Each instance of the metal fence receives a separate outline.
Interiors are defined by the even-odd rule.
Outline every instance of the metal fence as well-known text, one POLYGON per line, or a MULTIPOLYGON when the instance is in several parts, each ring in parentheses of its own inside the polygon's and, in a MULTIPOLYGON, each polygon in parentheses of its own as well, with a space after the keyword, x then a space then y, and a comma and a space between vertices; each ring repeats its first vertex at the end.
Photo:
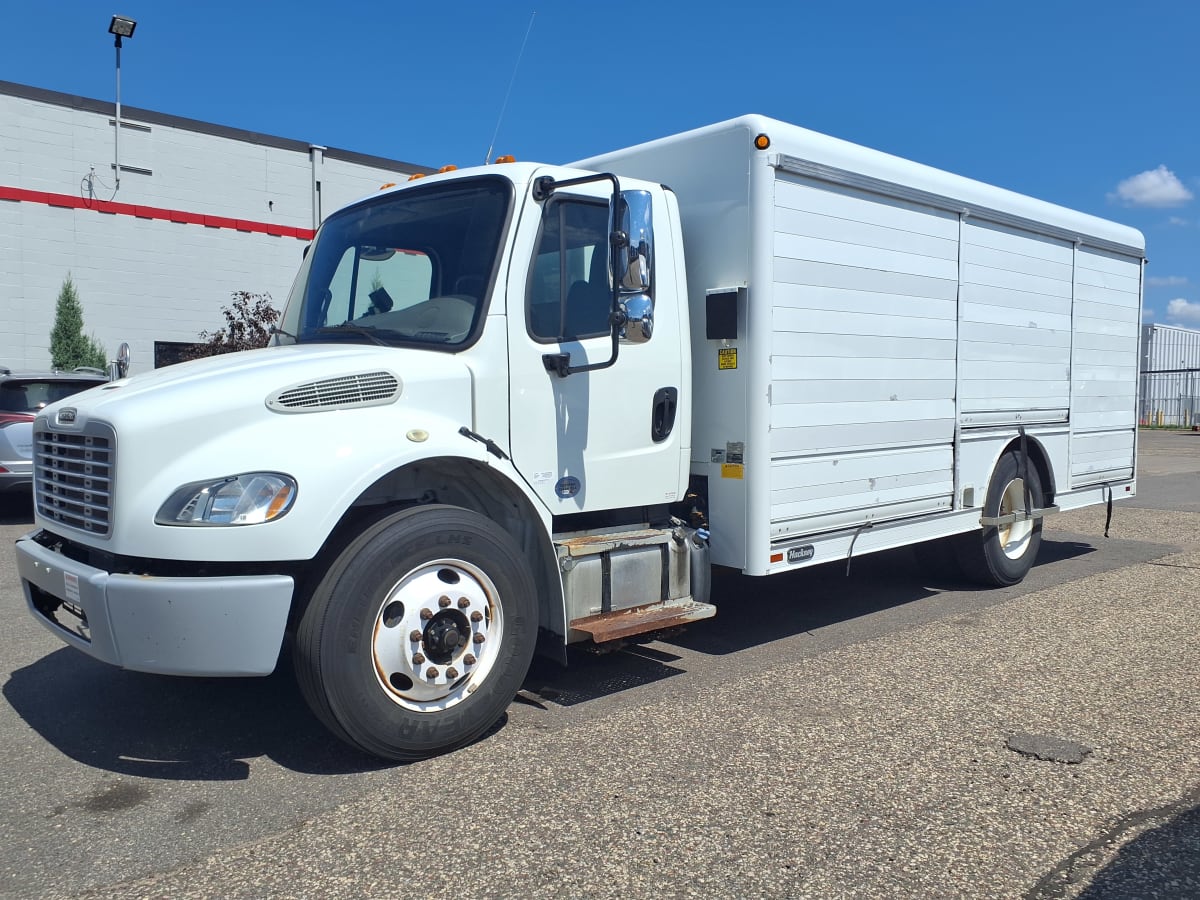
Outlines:
POLYGON ((1140 376, 1139 393, 1139 424, 1145 426, 1157 426, 1188 427, 1199 424, 1197 414, 1200 410, 1200 368, 1182 368, 1142 372, 1140 376))

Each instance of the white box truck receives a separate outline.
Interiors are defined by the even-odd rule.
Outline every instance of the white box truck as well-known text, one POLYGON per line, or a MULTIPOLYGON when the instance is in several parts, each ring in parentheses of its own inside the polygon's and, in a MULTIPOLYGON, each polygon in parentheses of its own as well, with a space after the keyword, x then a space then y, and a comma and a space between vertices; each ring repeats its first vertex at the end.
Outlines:
POLYGON ((617 640, 710 616, 709 565, 761 576, 918 542, 987 585, 1019 582, 1035 559, 1044 514, 1134 494, 1137 356, 1145 241, 1138 231, 769 119, 748 116, 561 167, 517 163, 446 172, 387 189, 329 216, 305 255, 272 347, 128 377, 46 409, 36 422, 35 527, 15 548, 29 612, 69 644, 115 666, 155 673, 244 676, 270 673, 289 639, 299 683, 315 714, 341 739, 383 758, 410 759, 454 748, 483 735, 514 698, 536 648, 564 657, 567 642, 617 640))

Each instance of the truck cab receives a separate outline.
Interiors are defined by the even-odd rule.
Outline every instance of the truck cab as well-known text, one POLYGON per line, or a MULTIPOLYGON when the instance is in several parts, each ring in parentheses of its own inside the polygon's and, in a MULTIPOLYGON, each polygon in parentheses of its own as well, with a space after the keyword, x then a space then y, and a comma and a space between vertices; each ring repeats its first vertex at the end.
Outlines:
POLYGON ((38 529, 17 549, 30 610, 68 642, 110 663, 140 671, 198 675, 254 675, 272 672, 286 636, 293 638, 300 685, 317 715, 340 737, 376 755, 403 759, 457 746, 489 727, 518 688, 536 645, 561 658, 566 641, 611 639, 709 616, 704 533, 671 515, 687 489, 690 452, 690 367, 682 245, 674 196, 660 185, 556 167, 510 164, 436 175, 382 191, 329 216, 306 252, 271 348, 189 363, 119 381, 46 411, 35 424, 41 471, 35 499, 38 529))

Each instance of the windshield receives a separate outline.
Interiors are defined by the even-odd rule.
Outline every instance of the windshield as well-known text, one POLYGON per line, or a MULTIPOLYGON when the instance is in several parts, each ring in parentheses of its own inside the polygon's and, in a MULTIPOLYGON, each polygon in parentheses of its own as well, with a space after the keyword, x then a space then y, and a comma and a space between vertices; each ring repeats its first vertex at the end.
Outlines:
POLYGON ((354 341, 394 345, 417 344, 456 348, 475 336, 495 272, 512 192, 510 182, 496 176, 395 191, 332 215, 321 228, 299 272, 280 325, 283 342, 354 341))

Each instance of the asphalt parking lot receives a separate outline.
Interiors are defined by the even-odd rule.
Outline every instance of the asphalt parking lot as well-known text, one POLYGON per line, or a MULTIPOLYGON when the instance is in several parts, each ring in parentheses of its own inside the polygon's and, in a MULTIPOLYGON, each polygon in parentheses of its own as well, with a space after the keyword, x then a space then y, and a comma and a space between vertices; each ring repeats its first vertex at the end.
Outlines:
MULTIPOLYGON (((1144 432, 1141 437, 1138 498, 1117 505, 1108 539, 1101 507, 1048 519, 1040 562, 1023 585, 989 592, 925 577, 908 551, 864 557, 851 568, 824 566, 776 579, 717 578, 718 617, 666 638, 602 655, 577 650, 568 669, 539 664, 498 730, 463 751, 409 766, 383 766, 343 748, 311 718, 286 670, 265 679, 175 679, 111 670, 66 647, 29 618, 20 599, 11 550, 0 553, 0 610, 6 624, 0 656, 0 895, 8 897, 689 897, 1200 897, 1200 433, 1144 432)), ((0 539, 9 544, 32 523, 27 505, 8 503, 0 513, 0 539)))

